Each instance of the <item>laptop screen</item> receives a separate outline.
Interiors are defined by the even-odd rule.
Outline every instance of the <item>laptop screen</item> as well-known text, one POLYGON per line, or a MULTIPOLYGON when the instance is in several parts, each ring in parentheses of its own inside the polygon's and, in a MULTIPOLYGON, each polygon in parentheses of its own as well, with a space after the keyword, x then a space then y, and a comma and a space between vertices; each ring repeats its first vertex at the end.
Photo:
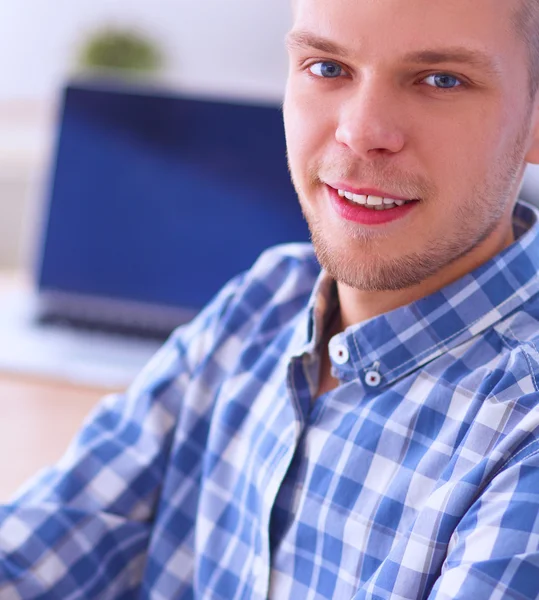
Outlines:
POLYGON ((281 108, 189 98, 125 88, 100 88, 83 85, 70 85, 65 92, 51 188, 38 283, 40 289, 169 306, 200 308, 234 275, 248 268, 265 248, 282 242, 308 241, 309 236, 287 168, 281 108))

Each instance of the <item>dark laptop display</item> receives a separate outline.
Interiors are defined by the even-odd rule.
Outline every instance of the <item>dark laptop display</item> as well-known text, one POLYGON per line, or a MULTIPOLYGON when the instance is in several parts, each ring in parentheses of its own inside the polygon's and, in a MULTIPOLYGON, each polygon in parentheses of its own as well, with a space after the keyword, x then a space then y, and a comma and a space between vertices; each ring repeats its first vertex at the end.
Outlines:
POLYGON ((118 308, 121 302, 156 307, 199 309, 234 275, 249 267, 265 248, 283 242, 308 241, 309 237, 287 169, 281 108, 174 96, 137 89, 80 84, 68 86, 65 93, 45 227, 38 280, 39 290, 67 298, 109 300, 118 308))

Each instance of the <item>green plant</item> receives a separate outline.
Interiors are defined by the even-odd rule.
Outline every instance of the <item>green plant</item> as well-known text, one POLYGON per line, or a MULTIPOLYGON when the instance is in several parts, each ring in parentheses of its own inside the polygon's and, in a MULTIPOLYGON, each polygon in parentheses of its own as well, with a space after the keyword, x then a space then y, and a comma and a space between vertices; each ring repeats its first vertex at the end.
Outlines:
POLYGON ((161 66, 162 58, 160 53, 154 44, 135 32, 110 29, 95 33, 83 48, 80 59, 81 65, 86 68, 97 68, 144 71, 152 71, 157 69, 161 66))

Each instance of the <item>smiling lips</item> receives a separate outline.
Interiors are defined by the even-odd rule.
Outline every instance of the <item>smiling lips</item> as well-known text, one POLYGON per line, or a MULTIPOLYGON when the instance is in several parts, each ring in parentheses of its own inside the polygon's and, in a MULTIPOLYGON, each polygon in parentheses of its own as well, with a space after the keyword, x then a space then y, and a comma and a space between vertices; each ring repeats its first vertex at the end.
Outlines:
POLYGON ((345 198, 355 204, 357 204, 367 208, 379 211, 394 209, 394 208, 399 207, 414 201, 415 200, 408 200, 396 199, 389 197, 385 197, 370 195, 357 194, 340 189, 338 189, 337 192, 340 198, 345 198))
POLYGON ((360 194, 344 189, 341 185, 337 187, 326 185, 334 209, 340 217, 347 221, 355 222, 362 225, 373 226, 381 226, 400 219, 404 217, 419 204, 418 200, 407 200, 403 198, 393 198, 389 196, 375 195, 375 190, 365 189, 356 191, 372 192, 360 194))

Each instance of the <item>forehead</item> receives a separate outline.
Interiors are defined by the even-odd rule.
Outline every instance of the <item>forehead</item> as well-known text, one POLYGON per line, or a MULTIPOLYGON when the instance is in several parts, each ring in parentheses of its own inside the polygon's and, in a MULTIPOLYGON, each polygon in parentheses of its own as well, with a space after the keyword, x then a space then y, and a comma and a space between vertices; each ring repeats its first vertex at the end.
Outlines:
POLYGON ((378 58, 405 55, 418 50, 448 47, 468 48, 491 56, 493 62, 506 60, 514 62, 518 55, 525 60, 527 56, 525 45, 516 31, 515 16, 522 0, 294 0, 294 20, 293 31, 307 33, 336 42, 349 52, 365 57, 372 53, 378 58))

